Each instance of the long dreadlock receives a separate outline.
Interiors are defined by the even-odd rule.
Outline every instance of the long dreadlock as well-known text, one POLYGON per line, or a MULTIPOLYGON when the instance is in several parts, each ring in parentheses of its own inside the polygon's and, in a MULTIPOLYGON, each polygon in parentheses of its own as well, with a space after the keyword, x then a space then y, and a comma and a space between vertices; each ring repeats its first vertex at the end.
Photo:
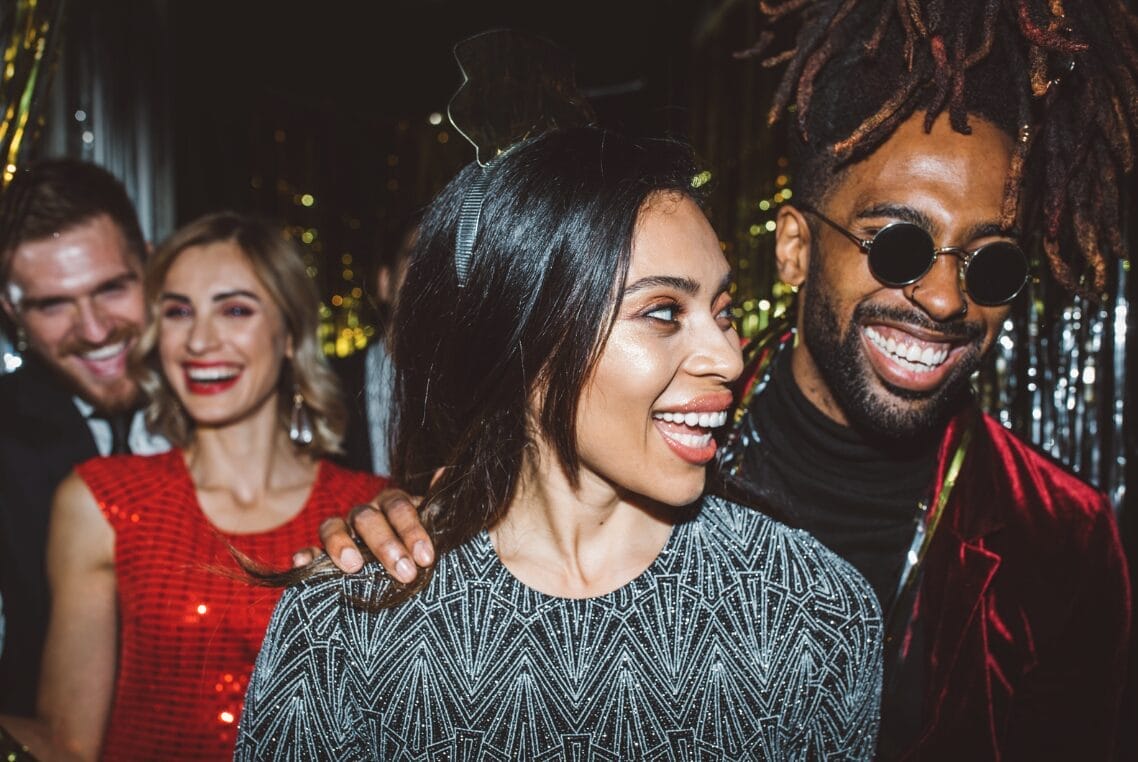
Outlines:
POLYGON ((875 151, 899 125, 919 111, 925 112, 925 130, 945 111, 954 130, 969 135, 969 114, 982 116, 1008 132, 1016 140, 1000 223, 1009 230, 1018 222, 1038 233, 1053 276, 1063 285, 1091 296, 1104 292, 1110 263, 1126 256, 1120 231, 1122 177, 1135 163, 1132 136, 1138 128, 1138 19, 1118 0, 1081 0, 1069 15, 1059 0, 762 0, 760 9, 773 22, 796 18, 801 21, 792 49, 775 55, 768 53, 776 36, 767 30, 744 56, 765 56, 763 66, 788 65, 768 116, 772 123, 794 111, 800 185, 816 183, 821 190, 837 170, 875 151))

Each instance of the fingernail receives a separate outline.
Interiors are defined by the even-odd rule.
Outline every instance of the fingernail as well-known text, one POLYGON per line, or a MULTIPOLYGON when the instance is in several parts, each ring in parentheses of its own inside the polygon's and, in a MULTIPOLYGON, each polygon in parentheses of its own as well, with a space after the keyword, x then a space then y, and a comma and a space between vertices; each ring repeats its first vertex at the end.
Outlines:
POLYGON ((433 560, 433 554, 428 542, 421 540, 414 544, 413 553, 415 559, 420 566, 426 566, 431 564, 433 560))
POLYGON ((340 561, 343 568, 349 571, 356 571, 363 566, 363 559, 359 551, 353 548, 347 548, 340 554, 340 561))
POLYGON ((292 557, 292 563, 294 567, 301 567, 309 563, 309 557, 307 553, 301 552, 297 552, 292 557))
POLYGON ((396 576, 403 582, 407 583, 413 581, 417 573, 414 565, 408 558, 401 558, 396 564, 396 576))

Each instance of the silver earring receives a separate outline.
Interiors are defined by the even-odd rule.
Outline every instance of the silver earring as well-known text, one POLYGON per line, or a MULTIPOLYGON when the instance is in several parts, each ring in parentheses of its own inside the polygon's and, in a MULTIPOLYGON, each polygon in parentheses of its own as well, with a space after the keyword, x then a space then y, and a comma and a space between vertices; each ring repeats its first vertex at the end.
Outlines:
POLYGON ((309 413, 303 395, 298 387, 294 387, 293 404, 289 433, 290 440, 298 446, 303 447, 309 446, 313 441, 314 436, 309 413))
POLYGON ((27 343, 27 337, 24 329, 22 325, 17 325, 14 346, 17 352, 22 353, 26 352, 28 346, 27 343))

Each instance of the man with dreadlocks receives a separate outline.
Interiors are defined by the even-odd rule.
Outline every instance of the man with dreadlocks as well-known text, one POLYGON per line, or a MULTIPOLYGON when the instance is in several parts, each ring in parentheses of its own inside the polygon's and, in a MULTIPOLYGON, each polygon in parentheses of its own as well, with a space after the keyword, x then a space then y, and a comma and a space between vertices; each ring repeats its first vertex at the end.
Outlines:
MULTIPOLYGON (((736 427, 722 455, 722 488, 814 533, 867 576, 889 615, 881 759, 1103 759, 1114 746, 1130 616, 1127 573, 1114 518, 1106 498, 978 412, 968 382, 993 344, 1029 272, 1023 249, 1043 251, 1055 279, 1091 295, 1104 291, 1112 261, 1123 256, 1119 199, 1121 176, 1132 167, 1132 138, 1138 124, 1138 24, 1118 0, 1088 0, 1065 10, 1062 0, 787 0, 762 6, 774 20, 801 19, 794 49, 766 61, 789 65, 774 100, 773 119, 793 111, 791 144, 797 195, 777 215, 776 250, 781 278, 800 289, 796 323, 756 344, 736 427)), ((383 512, 356 511, 354 527, 397 577, 414 578, 414 562, 431 563, 429 544, 409 503, 389 493, 383 512)), ((328 525, 324 544, 341 564, 356 551, 342 524, 328 525)), ((761 55, 774 36, 766 33, 752 54, 761 55)))
MULTIPOLYGON (((855 565, 873 583, 888 618, 880 758, 1007 759, 1108 759, 1115 741, 1130 614, 1128 577, 1112 511, 1104 496, 1018 440, 975 407, 968 381, 994 342, 1029 271, 1023 248, 1041 248, 1057 281, 1088 294, 1102 294, 1111 262, 1124 254, 1120 230, 1120 178, 1130 167, 1138 108, 1136 22, 1118 0, 1096 0, 1065 8, 1060 0, 789 0, 763 5, 769 17, 802 17, 794 50, 766 61, 789 63, 773 104, 772 121, 793 110, 791 159, 797 187, 794 204, 779 209, 775 249, 781 279, 799 288, 796 324, 757 343, 737 426, 722 459, 724 489, 770 507, 788 523, 805 528, 855 565)), ((760 55, 773 37, 767 34, 751 54, 760 55)))

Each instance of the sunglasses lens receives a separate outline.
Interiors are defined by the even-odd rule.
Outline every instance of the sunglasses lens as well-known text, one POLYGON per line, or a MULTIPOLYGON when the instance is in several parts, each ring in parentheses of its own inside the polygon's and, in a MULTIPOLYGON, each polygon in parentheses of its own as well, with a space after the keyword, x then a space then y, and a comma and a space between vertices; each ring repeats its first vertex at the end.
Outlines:
POLYGON ((1014 244, 1006 242, 998 242, 981 247, 973 256, 965 274, 966 286, 969 296, 974 302, 984 305, 996 305, 1006 303, 1015 297, 1025 284, 1028 274, 1028 265, 1026 257, 1020 248, 1014 244))
POLYGON ((878 280, 888 286, 903 286, 914 282, 927 272, 932 262, 934 247, 930 236, 919 226, 907 223, 894 223, 883 228, 873 237, 868 256, 870 269, 878 280))

